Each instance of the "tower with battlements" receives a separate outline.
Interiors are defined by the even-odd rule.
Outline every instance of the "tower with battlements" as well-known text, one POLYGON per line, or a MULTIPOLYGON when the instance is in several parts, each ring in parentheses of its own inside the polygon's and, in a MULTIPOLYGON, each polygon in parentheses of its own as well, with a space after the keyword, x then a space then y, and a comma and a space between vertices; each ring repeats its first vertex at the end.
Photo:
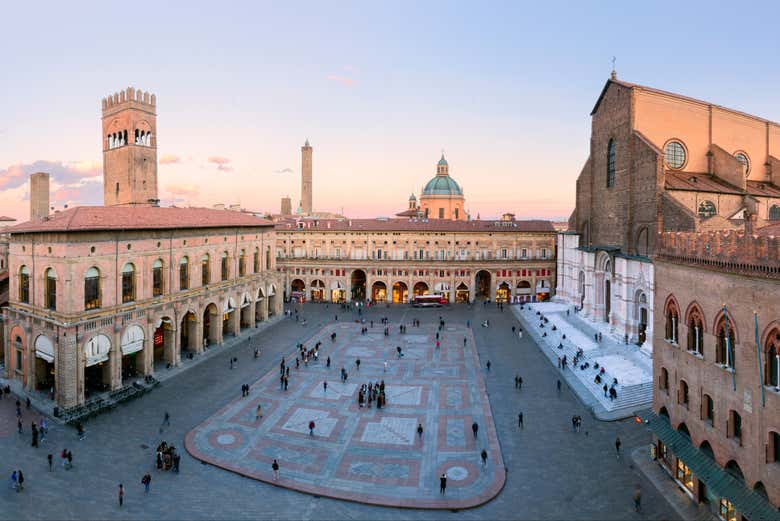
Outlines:
POLYGON ((129 87, 102 100, 102 127, 104 190, 104 206, 150 205, 158 202, 157 171, 156 113, 156 95, 129 87))
POLYGON ((312 191, 312 154, 313 150, 307 139, 303 147, 301 147, 302 157, 301 180, 301 200, 300 204, 302 213, 308 215, 313 212, 312 191))

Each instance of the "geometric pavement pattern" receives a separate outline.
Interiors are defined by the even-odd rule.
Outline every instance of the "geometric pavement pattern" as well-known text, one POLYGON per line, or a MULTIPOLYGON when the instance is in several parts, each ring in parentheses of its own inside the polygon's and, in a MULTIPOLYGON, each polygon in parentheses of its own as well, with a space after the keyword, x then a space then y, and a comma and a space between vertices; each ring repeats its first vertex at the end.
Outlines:
POLYGON ((335 322, 318 330, 305 344, 308 349, 320 340, 319 361, 295 366, 295 346, 285 360, 290 370, 288 390, 281 389, 279 366, 252 383, 249 396, 235 399, 189 432, 185 440, 185 447, 194 458, 254 479, 311 494, 378 505, 438 509, 472 508, 495 498, 505 483, 505 470, 471 330, 459 325, 407 327, 407 334, 400 334, 398 324, 388 324, 390 335, 385 337, 381 323, 369 324, 335 322), (386 407, 358 407, 357 393, 362 384, 385 381, 386 407), (439 493, 439 476, 445 471, 448 477, 445 497, 439 493), (280 464, 279 479, 275 481, 271 465, 275 458, 280 464), (487 466, 482 465, 480 454, 484 448, 488 454, 487 466), (347 383, 341 383, 340 374, 342 366, 348 373, 347 383), (474 421, 480 426, 475 440, 471 430, 474 421), (396 358, 396 346, 402 346, 403 358, 396 358), (315 421, 315 434, 310 436, 308 424, 315 421), (262 405, 262 418, 256 419, 257 404, 262 405), (418 437, 417 424, 423 425, 423 435, 418 437), (368 334, 360 335, 361 327, 369 327, 368 334), (440 335, 440 347, 436 349, 436 332, 440 335), (328 355, 332 359, 330 368, 325 367, 328 355))

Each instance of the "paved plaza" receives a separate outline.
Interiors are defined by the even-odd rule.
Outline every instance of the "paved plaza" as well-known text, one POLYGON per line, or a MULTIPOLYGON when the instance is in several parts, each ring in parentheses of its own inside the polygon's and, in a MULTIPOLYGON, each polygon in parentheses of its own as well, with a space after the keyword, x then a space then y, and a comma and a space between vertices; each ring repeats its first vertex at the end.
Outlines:
MULTIPOLYGON (((6 484, 0 488, 0 519, 370 519, 374 520, 493 519, 680 519, 680 515, 637 468, 629 454, 636 449, 645 455, 650 442, 650 432, 630 421, 596 422, 565 384, 560 395, 555 388, 559 374, 531 339, 512 336, 511 325, 518 325, 512 312, 480 307, 454 306, 437 310, 413 310, 406 306, 372 308, 365 313, 367 320, 388 316, 393 324, 419 319, 423 329, 432 332, 441 314, 449 327, 471 324, 480 368, 506 471, 506 484, 493 500, 471 509, 433 510, 376 506, 299 492, 255 479, 195 459, 184 449, 186 436, 225 408, 241 402, 241 384, 252 384, 269 374, 277 375, 281 356, 289 356, 297 342, 307 342, 324 327, 330 327, 336 313, 342 323, 359 318, 332 305, 306 305, 302 311, 309 324, 304 327, 289 318, 258 334, 261 356, 254 360, 251 346, 243 339, 231 340, 209 359, 168 380, 152 392, 87 422, 87 439, 79 441, 73 428, 53 424, 49 438, 37 449, 30 446, 29 421, 37 416, 23 407, 24 435, 17 434, 13 403, 7 399, 0 402, 0 465, 6 484), (178 446, 182 455, 180 474, 156 471, 154 448, 163 439, 178 446), (68 472, 57 466, 49 473, 45 454, 57 453, 67 446, 74 454, 74 468, 68 472), (23 469, 26 479, 24 492, 16 493, 7 485, 12 469, 23 469), (632 493, 638 483, 642 488, 643 510, 640 515, 633 512, 632 493), (571 415, 583 416, 582 433, 571 432, 571 415), (140 480, 147 471, 152 475, 151 492, 145 496, 140 480), (119 482, 126 487, 125 505, 120 509, 116 497, 119 482), (619 459, 615 457, 614 437, 621 436, 624 455, 619 459), (171 426, 159 429, 166 410, 171 414, 171 426), (516 373, 524 377, 523 390, 513 388, 516 373), (524 413, 524 430, 518 427, 518 412, 524 413), (229 359, 237 356, 239 365, 230 370, 229 359), (485 370, 486 360, 493 362, 490 374, 485 370), (491 328, 477 326, 489 318, 491 328)), ((388 404, 388 412, 354 411, 352 420, 379 423, 371 432, 382 432, 381 417, 400 416, 404 406, 388 404)), ((343 431, 354 446, 349 455, 359 456, 365 447, 358 445, 365 429, 343 431)), ((431 480, 420 479, 423 487, 437 487, 436 469, 430 469, 431 480)), ((427 400, 437 400, 440 405, 453 398, 429 392, 427 400)), ((322 408, 320 397, 299 407, 314 410, 322 408)), ((309 441, 294 432, 284 436, 289 443, 309 441)), ((457 487, 450 480, 446 496, 455 500, 457 487)), ((351 361, 348 383, 360 383, 351 361)), ((292 478, 293 468, 282 467, 280 480, 292 478)), ((498 452, 489 448, 489 470, 498 452)), ((291 379, 289 393, 305 379, 291 379)), ((275 428, 294 427, 289 417, 275 428)), ((479 464, 475 451, 469 450, 472 464, 479 464)), ((374 363, 363 362, 360 372, 367 371, 374 363)), ((271 470, 267 460, 259 468, 264 472, 271 470)), ((333 487, 329 477, 317 484, 333 487)), ((424 438, 437 430, 426 426, 424 438)), ((270 419, 276 414, 269 405, 266 413, 270 419)), ((273 396, 279 388, 272 385, 268 392, 273 396)), ((408 335, 418 334, 410 325, 408 335)), ((311 374, 322 369, 309 367, 311 374)), ((446 380, 440 376, 430 382, 446 380)))
POLYGON ((490 500, 498 494, 505 481, 505 471, 471 330, 460 324, 426 323, 401 334, 398 323, 367 320, 363 323, 341 322, 321 328, 306 344, 307 350, 320 341, 319 359, 296 367, 295 352, 285 357, 290 370, 290 385, 287 391, 281 389, 279 368, 275 368, 253 384, 249 397, 237 398, 187 435, 186 449, 200 460, 259 480, 318 495, 381 505, 420 508, 469 508, 490 500), (357 404, 360 386, 384 382, 387 405, 381 409, 357 404), (272 460, 277 459, 282 471, 278 481, 273 478, 272 460), (448 475, 446 495, 440 493, 439 475, 448 475), (480 454, 483 449, 488 453, 487 464, 482 466, 480 454), (341 368, 348 372, 347 383, 341 382, 341 368), (309 435, 309 421, 315 421, 315 434, 309 435), (259 403, 264 415, 258 420, 256 412, 259 403), (478 428, 476 438, 471 429, 475 422, 478 428), (418 424, 424 428, 421 436, 417 433, 418 424), (328 369, 326 357, 332 360, 328 369), (403 348, 398 358, 397 347, 403 348))

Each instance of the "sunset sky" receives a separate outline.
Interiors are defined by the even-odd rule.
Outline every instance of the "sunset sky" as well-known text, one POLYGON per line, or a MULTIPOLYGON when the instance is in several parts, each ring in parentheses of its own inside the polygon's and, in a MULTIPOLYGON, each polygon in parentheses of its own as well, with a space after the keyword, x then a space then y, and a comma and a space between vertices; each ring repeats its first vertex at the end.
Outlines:
POLYGON ((248 209, 278 212, 280 196, 291 195, 294 207, 299 201, 300 148, 307 137, 314 148, 314 209, 364 217, 393 214, 406 208, 407 198, 435 174, 435 165, 444 149, 452 176, 463 186, 471 215, 491 218, 509 210, 520 217, 567 218, 574 205, 575 180, 588 154, 590 111, 610 71, 613 54, 619 78, 704 99, 773 120, 780 120, 780 39, 775 25, 780 13, 777 2, 756 5, 676 2, 650 4, 629 14, 623 3, 493 2, 99 2, 10 2, 3 5, 3 51, 0 55, 0 214, 27 220, 28 175, 38 170, 53 174, 53 206, 102 203, 100 99, 129 85, 157 94, 159 183, 162 204, 203 205, 239 203, 248 209))

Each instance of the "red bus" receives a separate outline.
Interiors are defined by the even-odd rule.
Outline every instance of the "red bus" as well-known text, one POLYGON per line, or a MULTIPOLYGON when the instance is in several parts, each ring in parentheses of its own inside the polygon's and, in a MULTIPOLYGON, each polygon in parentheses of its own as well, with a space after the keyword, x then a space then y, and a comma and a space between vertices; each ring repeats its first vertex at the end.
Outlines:
POLYGON ((448 302, 448 300, 442 295, 429 294, 427 295, 418 295, 414 296, 412 303, 413 307, 439 307, 448 302))

